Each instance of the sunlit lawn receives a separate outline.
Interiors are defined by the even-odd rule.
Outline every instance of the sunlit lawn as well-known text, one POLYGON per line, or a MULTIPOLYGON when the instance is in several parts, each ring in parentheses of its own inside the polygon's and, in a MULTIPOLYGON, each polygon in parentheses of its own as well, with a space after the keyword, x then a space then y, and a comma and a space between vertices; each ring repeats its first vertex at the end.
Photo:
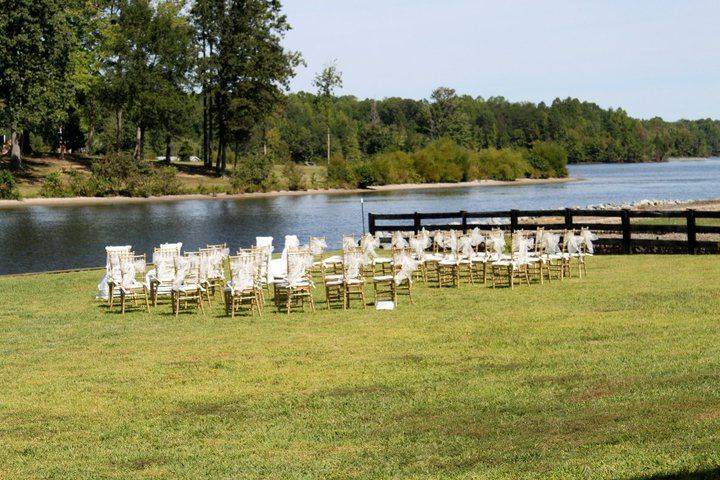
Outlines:
POLYGON ((720 475, 720 344, 720 257, 635 256, 592 258, 587 279, 498 290, 476 285, 444 290, 416 287, 416 305, 401 304, 396 311, 361 310, 327 311, 321 302, 316 313, 281 314, 268 311, 263 317, 224 318, 217 302, 211 315, 186 314, 175 320, 166 304, 150 313, 112 314, 92 300, 98 272, 0 278, 0 478, 164 478, 168 479, 253 478, 651 478, 655 475, 703 471, 702 479, 720 475))

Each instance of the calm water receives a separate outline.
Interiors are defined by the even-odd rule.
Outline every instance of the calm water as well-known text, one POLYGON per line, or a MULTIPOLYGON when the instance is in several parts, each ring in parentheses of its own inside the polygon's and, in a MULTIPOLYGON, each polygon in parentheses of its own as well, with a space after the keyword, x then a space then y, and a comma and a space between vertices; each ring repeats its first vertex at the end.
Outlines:
POLYGON ((153 246, 163 242, 183 241, 186 249, 195 249, 209 243, 227 242, 232 249, 251 245, 256 235, 273 235, 277 249, 281 248, 284 234, 298 234, 303 242, 310 234, 326 236, 331 247, 338 247, 341 234, 362 231, 360 197, 365 198, 365 212, 386 213, 407 213, 415 211, 466 211, 578 207, 609 202, 632 202, 644 199, 707 199, 720 197, 720 157, 706 160, 676 161, 661 164, 597 165, 570 166, 571 175, 586 181, 562 184, 438 189, 351 194, 291 196, 261 199, 195 200, 159 203, 82 206, 28 207, 0 210, 0 274, 98 266, 104 264, 104 246, 131 244, 136 251, 150 254, 153 246))

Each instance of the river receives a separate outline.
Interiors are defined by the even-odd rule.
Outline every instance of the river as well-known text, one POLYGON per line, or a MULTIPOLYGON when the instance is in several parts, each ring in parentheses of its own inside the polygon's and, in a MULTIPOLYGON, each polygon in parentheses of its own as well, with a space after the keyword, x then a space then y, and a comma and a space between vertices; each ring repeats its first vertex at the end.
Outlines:
POLYGON ((227 242, 232 249, 253 244, 256 235, 270 235, 276 238, 276 249, 282 248, 282 236, 296 233, 304 242, 310 234, 326 236, 331 247, 339 247, 341 234, 361 232, 362 226, 360 198, 364 199, 365 213, 400 213, 436 211, 468 211, 583 207, 594 204, 635 202, 644 199, 679 200, 700 200, 720 197, 720 157, 700 160, 682 160, 651 164, 599 164, 570 166, 570 175, 584 181, 552 184, 391 191, 344 194, 321 194, 244 199, 182 200, 171 202, 123 203, 114 205, 28 206, 0 210, 0 274, 18 273, 88 267, 104 265, 104 245, 132 245, 136 252, 150 255, 153 246, 163 242, 182 241, 188 251, 209 244, 227 242))

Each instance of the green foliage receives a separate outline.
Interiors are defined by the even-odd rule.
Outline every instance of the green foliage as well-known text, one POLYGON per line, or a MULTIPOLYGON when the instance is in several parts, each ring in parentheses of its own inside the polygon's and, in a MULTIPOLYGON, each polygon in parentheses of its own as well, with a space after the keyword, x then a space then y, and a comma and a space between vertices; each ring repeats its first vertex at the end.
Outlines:
POLYGON ((0 169, 0 199, 7 200, 16 200, 20 199, 20 195, 18 191, 15 178, 11 171, 4 169, 0 169))
POLYGON ((528 160, 535 170, 537 176, 541 178, 556 177, 563 177, 568 175, 567 167, 568 157, 566 150, 559 144, 552 142, 545 142, 535 141, 528 153, 528 160))
POLYGON ((303 190, 307 188, 306 182, 302 172, 298 165, 294 162, 291 161, 284 164, 283 169, 283 173, 285 177, 287 182, 288 190, 295 191, 299 190, 303 190))
POLYGON ((242 158, 237 162, 237 166, 232 172, 230 176, 230 193, 249 193, 265 191, 275 182, 272 172, 272 163, 265 155, 256 155, 242 158))
POLYGON ((41 186, 40 193, 41 197, 64 197, 73 196, 72 192, 68 188, 63 180, 61 172, 54 172, 49 174, 45 177, 41 186))
POLYGON ((170 166, 159 167, 143 162, 138 162, 128 155, 123 155, 103 158, 93 162, 90 175, 73 170, 66 171, 64 177, 62 172, 55 172, 46 176, 42 185, 40 195, 46 197, 99 196, 139 196, 143 197, 165 195, 176 195, 184 192, 175 168, 170 166))
POLYGON ((332 155, 327 169, 327 186, 343 188, 357 186, 358 179, 352 165, 340 155, 332 155))
POLYGON ((191 145, 186 139, 181 145, 178 151, 178 156, 179 160, 185 162, 189 161, 190 157, 194 153, 191 145))

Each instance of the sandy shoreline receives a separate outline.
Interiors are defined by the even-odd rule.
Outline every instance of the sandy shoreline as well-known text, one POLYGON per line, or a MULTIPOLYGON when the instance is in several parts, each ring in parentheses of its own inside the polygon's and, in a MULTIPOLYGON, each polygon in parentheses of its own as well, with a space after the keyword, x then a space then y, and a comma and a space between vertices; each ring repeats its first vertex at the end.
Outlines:
POLYGON ((450 183, 404 184, 396 184, 372 187, 365 189, 317 189, 297 191, 280 191, 236 194, 232 195, 226 194, 209 195, 197 194, 190 194, 147 197, 82 197, 50 198, 38 197, 19 200, 0 200, 0 208, 20 208, 30 206, 55 206, 94 205, 128 203, 143 203, 170 202, 190 200, 244 199, 261 198, 268 198, 286 196, 370 193, 391 191, 458 188, 470 187, 508 186, 565 183, 579 181, 583 179, 570 178, 529 179, 524 178, 513 181, 482 180, 466 182, 450 183))

